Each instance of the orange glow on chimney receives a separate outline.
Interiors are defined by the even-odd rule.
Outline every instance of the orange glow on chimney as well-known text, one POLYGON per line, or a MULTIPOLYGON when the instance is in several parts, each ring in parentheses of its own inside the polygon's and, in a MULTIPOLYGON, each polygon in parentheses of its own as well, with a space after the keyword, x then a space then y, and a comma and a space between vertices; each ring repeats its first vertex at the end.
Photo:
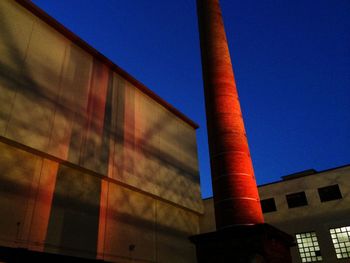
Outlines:
POLYGON ((214 198, 215 212, 217 229, 233 225, 246 225, 264 223, 263 217, 246 135, 229 52, 219 1, 215 0, 197 0, 203 72, 206 106, 206 111, 210 153, 212 179, 214 198))

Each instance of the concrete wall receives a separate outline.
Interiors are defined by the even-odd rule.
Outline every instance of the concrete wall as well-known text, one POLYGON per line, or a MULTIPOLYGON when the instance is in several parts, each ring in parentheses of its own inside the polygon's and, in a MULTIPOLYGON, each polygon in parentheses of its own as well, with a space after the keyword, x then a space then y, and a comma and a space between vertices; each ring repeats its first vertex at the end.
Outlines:
MULTIPOLYGON (((323 262, 331 263, 336 262, 348 262, 350 259, 337 259, 329 231, 330 228, 350 226, 350 166, 338 168, 315 174, 261 186, 259 188, 259 194, 261 199, 274 198, 276 203, 277 211, 266 213, 264 214, 265 222, 270 224, 294 236, 298 233, 309 232, 313 231, 316 232, 321 251, 323 262), (343 198, 336 200, 321 203, 318 192, 318 188, 333 185, 338 184, 343 198), (302 192, 303 190, 306 194, 308 205, 294 208, 289 208, 286 200, 286 195, 293 193, 302 192)), ((215 228, 215 220, 213 212, 213 198, 204 200, 205 217, 200 219, 201 232, 213 231, 215 228)), ((297 247, 293 247, 291 250, 294 263, 302 262, 299 255, 297 247)))
POLYGON ((214 206, 214 202, 213 198, 208 198, 203 200, 204 211, 203 215, 200 219, 200 231, 201 233, 205 233, 214 232, 216 229, 215 213, 214 206))
MULTIPOLYGON (((276 203, 277 211, 264 214, 265 220, 269 223, 294 236, 299 233, 315 231, 317 236, 324 262, 348 262, 350 259, 337 259, 329 231, 330 228, 350 226, 350 166, 341 168, 303 177, 263 186, 259 188, 260 196, 261 199, 274 198, 276 203), (343 197, 342 199, 325 202, 321 202, 319 196, 317 188, 338 184, 343 197), (308 202, 307 206, 292 208, 288 208, 285 195, 303 191, 305 192, 308 202)), ((296 246, 292 250, 293 262, 301 262, 297 248, 296 246)))
POLYGON ((13 0, 0 1, 0 161, 0 211, 1 245, 12 246, 21 246, 58 253, 104 258, 115 261, 136 258, 141 262, 193 262, 195 250, 186 237, 199 232, 198 219, 202 210, 197 159, 196 136, 194 128, 145 94, 89 53, 82 49, 13 0), (129 243, 135 245, 135 251, 129 251, 129 243))

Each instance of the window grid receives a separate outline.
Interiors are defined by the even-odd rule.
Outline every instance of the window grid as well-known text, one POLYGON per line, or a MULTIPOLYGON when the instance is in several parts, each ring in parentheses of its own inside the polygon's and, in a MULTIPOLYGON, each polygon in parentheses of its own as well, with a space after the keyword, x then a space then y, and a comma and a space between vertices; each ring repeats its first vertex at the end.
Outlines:
POLYGON ((309 233, 304 233, 296 234, 297 243, 299 252, 302 262, 314 262, 321 261, 322 257, 320 252, 320 248, 318 242, 317 237, 315 232, 307 232, 309 233))
POLYGON ((350 226, 345 227, 330 229, 330 232, 335 250, 337 258, 339 259, 346 258, 350 258, 350 226))

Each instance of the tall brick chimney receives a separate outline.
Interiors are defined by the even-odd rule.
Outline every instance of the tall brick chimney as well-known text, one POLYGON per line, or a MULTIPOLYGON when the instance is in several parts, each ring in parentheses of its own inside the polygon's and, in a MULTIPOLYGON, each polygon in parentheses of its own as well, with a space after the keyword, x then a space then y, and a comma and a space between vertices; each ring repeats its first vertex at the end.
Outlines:
POLYGON ((264 223, 250 154, 236 86, 219 2, 218 0, 197 0, 203 75, 204 82, 206 111, 211 164, 211 171, 217 229, 233 225, 247 225, 264 223))
POLYGON ((287 234, 270 225, 264 223, 251 159, 238 96, 225 32, 220 8, 219 0, 197 0, 198 15, 200 36, 207 122, 210 154, 216 225, 216 231, 208 233, 202 233, 189 238, 196 245, 197 263, 221 263, 232 262, 249 263, 254 262, 277 263, 292 263, 289 247, 293 245, 293 238, 287 234))

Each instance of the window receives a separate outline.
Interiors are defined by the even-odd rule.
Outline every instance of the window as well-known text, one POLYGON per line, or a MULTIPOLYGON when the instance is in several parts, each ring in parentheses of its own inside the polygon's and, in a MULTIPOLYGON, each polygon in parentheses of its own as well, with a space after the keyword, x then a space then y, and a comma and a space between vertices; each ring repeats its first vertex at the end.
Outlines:
POLYGON ((330 232, 332 239, 333 244, 335 249, 336 255, 338 259, 346 258, 350 258, 350 226, 345 227, 330 229, 330 232))
POLYGON ((304 233, 296 234, 297 244, 299 252, 301 259, 302 262, 315 262, 320 261, 323 259, 322 258, 319 245, 317 239, 316 233, 314 232, 306 232, 308 233, 304 233))
POLYGON ((286 194, 287 204, 288 202, 288 207, 291 208, 297 207, 304 206, 308 204, 306 197, 305 192, 297 192, 299 193, 295 193, 287 195, 286 194))
POLYGON ((275 211, 277 211, 275 202, 274 198, 271 198, 267 199, 261 200, 261 205, 263 213, 267 213, 275 211))
POLYGON ((341 199, 342 197, 340 190, 338 185, 336 184, 337 185, 328 186, 320 188, 318 188, 318 191, 321 202, 325 202, 334 200, 341 199))

